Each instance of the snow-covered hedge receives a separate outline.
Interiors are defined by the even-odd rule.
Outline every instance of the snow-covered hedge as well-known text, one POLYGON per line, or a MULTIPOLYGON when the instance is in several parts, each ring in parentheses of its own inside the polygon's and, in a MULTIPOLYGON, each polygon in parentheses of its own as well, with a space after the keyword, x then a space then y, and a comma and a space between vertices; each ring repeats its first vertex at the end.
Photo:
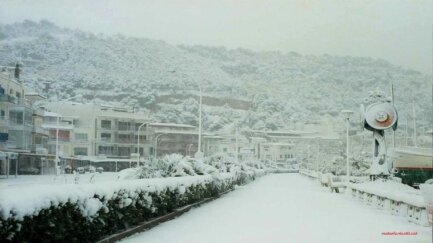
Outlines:
POLYGON ((145 166, 141 166, 136 168, 132 168, 121 171, 119 175, 119 179, 136 179, 149 178, 172 177, 192 176, 201 175, 213 175, 221 173, 236 173, 245 176, 253 177, 258 174, 264 174, 269 169, 274 168, 268 162, 266 163, 254 160, 249 161, 237 162, 234 158, 223 155, 217 155, 197 160, 193 158, 187 157, 177 154, 170 154, 172 155, 167 155, 162 158, 155 160, 146 161, 145 166))
MULTIPOLYGON (((93 242, 105 236, 115 233, 144 221, 169 213, 174 209, 190 204, 226 191, 266 173, 266 170, 248 166, 248 170, 239 165, 235 166, 231 165, 232 171, 226 168, 216 168, 208 163, 198 162, 192 167, 187 160, 170 164, 170 175, 180 175, 176 177, 121 180, 96 184, 79 185, 75 184, 65 185, 35 185, 25 188, 5 188, 0 191, 0 239, 16 242, 25 242, 42 241, 47 242, 60 241, 75 242, 79 241, 93 242), (201 172, 206 172, 199 176, 197 168, 201 168, 201 172), (185 176, 189 173, 194 176, 185 176)), ((152 170, 157 174, 168 170, 152 170)), ((141 168, 137 168, 134 173, 134 177, 141 168)))

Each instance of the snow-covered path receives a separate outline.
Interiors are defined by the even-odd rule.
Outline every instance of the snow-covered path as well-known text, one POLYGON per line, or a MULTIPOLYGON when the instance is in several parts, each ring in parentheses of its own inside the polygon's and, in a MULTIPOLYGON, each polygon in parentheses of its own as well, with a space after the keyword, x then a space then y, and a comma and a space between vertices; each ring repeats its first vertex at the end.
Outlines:
POLYGON ((273 174, 267 176, 227 194, 221 198, 192 210, 176 219, 162 224, 150 230, 128 238, 123 242, 183 242, 187 243, 196 242, 340 242, 349 243, 362 242, 431 242, 432 236, 431 229, 410 223, 404 218, 394 216, 389 213, 365 205, 347 195, 331 193, 316 182, 297 174, 273 174), (383 232, 416 232, 416 235, 382 235, 383 232))

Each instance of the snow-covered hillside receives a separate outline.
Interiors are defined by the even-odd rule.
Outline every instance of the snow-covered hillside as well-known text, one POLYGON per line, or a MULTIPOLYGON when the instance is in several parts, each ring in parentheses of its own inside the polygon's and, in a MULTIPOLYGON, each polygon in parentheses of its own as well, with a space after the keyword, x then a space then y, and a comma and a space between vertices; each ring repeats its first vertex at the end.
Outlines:
POLYGON ((357 111, 360 103, 368 95, 368 91, 377 88, 388 91, 392 81, 395 85, 396 103, 401 115, 409 112, 412 95, 419 105, 418 114, 426 114, 420 123, 431 124, 431 91, 431 77, 422 73, 393 65, 383 60, 361 57, 339 57, 327 55, 315 56, 294 53, 258 52, 242 49, 227 49, 223 47, 177 46, 156 40, 121 36, 106 36, 58 27, 47 21, 36 22, 26 21, 10 25, 0 25, 0 66, 9 66, 20 60, 24 64, 22 76, 26 85, 45 95, 51 100, 67 99, 75 101, 89 101, 120 104, 151 110, 155 120, 196 124, 198 84, 202 84, 205 104, 205 127, 213 131, 221 129, 235 119, 239 119, 244 127, 259 129, 270 129, 293 128, 293 121, 320 120, 325 117, 341 121, 340 110, 349 108, 357 111))

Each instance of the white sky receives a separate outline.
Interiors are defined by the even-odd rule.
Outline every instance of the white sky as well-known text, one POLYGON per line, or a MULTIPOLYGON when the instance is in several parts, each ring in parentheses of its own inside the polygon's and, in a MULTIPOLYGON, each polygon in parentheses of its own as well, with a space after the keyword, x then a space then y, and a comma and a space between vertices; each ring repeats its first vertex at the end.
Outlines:
POLYGON ((394 63, 432 74, 432 0, 426 0, 211 0, 81 0, 0 0, 0 23, 10 23, 27 19, 35 20, 46 19, 62 26, 100 33, 113 34, 120 33, 125 35, 159 39, 175 44, 198 44, 234 48, 241 47, 256 50, 279 50, 285 52, 294 51, 303 54, 322 54, 362 56, 368 56, 386 59, 394 63))

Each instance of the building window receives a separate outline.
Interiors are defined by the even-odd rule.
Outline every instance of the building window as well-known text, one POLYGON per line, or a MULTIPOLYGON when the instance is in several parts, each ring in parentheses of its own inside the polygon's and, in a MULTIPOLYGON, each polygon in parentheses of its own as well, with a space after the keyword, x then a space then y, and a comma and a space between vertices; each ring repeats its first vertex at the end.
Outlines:
POLYGON ((87 141, 88 139, 88 134, 86 133, 75 133, 75 139, 81 141, 87 141))
POLYGON ((16 124, 23 125, 23 112, 21 111, 12 111, 12 109, 9 113, 9 119, 12 124, 16 124))
POLYGON ((36 145, 38 145, 42 144, 42 137, 38 136, 35 136, 34 139, 33 143, 36 145))
MULTIPOLYGON (((135 123, 135 130, 138 130, 138 128, 144 123, 135 123)), ((141 129, 140 130, 144 130, 146 126, 147 125, 143 125, 141 129)))
MULTIPOLYGON (((63 142, 67 142, 70 141, 70 132, 66 130, 59 130, 58 133, 59 137, 58 140, 63 142)), ((51 129, 49 130, 50 136, 50 138, 52 141, 57 139, 57 129, 51 129)))
POLYGON ((130 156, 130 148, 128 147, 119 147, 118 150, 119 156, 130 156))
POLYGON ((118 122, 118 130, 130 130, 130 123, 128 122, 118 122))
POLYGON ((130 138, 130 135, 128 134, 119 134, 118 137, 118 142, 123 143, 128 143, 132 142, 130 138))
POLYGON ((114 154, 113 153, 113 147, 111 146, 99 146, 98 149, 99 154, 110 155, 114 154))
POLYGON ((111 129, 111 121, 109 120, 101 120, 101 128, 107 129, 111 129))
POLYGON ((111 134, 109 133, 101 133, 101 140, 106 141, 110 141, 111 139, 111 134))
POLYGON ((74 155, 88 155, 88 151, 87 148, 77 147, 75 148, 74 149, 74 155))
MULTIPOLYGON (((140 141, 145 141, 146 139, 146 135, 140 135, 140 141)), ((134 137, 134 141, 137 141, 138 140, 138 136, 136 134, 134 137)))

